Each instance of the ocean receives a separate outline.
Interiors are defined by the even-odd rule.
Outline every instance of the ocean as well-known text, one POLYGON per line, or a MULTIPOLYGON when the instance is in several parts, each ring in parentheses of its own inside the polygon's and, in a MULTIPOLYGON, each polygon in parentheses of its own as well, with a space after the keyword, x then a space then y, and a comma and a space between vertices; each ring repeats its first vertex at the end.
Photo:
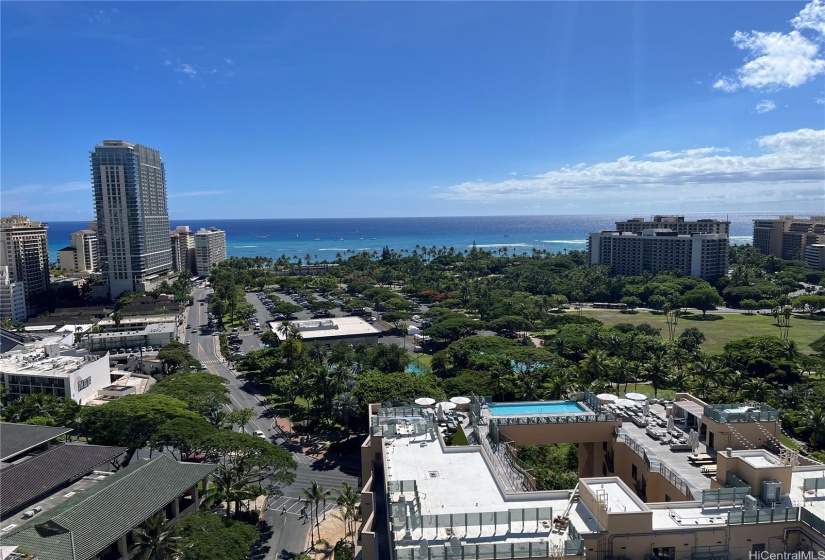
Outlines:
MULTIPOLYGON (((585 249, 588 233, 604 229, 613 229, 615 221, 631 218, 635 215, 558 215, 547 216, 451 217, 311 219, 189 220, 170 220, 170 226, 188 225, 193 230, 213 226, 226 231, 228 256, 244 257, 263 256, 275 259, 283 255, 305 259, 308 254, 313 261, 334 260, 339 253, 343 256, 362 251, 380 251, 385 246, 398 250, 405 249, 412 250, 417 246, 453 247, 459 250, 469 249, 474 242, 477 247, 492 250, 507 249, 529 252, 534 248, 557 252, 585 249)), ((776 217, 776 213, 684 214, 688 221, 703 218, 727 219, 731 221, 731 244, 751 243, 752 238, 752 220, 757 218, 776 217)), ((57 251, 68 244, 70 233, 86 227, 86 222, 49 222, 48 240, 51 261, 57 261, 57 251)))

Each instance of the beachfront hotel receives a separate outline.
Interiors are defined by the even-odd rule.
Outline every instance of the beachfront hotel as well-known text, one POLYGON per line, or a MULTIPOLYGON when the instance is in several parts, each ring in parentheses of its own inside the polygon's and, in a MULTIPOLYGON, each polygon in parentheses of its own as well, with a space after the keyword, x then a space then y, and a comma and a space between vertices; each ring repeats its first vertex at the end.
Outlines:
POLYGON ((362 520, 359 535, 364 560, 494 560, 532 558, 561 558, 597 560, 749 559, 758 555, 801 552, 825 555, 825 466, 803 457, 780 444, 779 411, 760 403, 708 404, 690 394, 677 393, 673 401, 647 400, 642 394, 628 394, 626 399, 583 392, 564 402, 492 403, 487 398, 451 399, 469 403, 464 411, 450 411, 451 403, 433 404, 431 399, 418 399, 419 405, 387 407, 376 404, 369 406, 370 435, 361 446, 362 520), (572 443, 578 446, 578 485, 566 490, 536 491, 534 478, 517 460, 517 445, 572 443), (463 429, 471 445, 446 446, 446 431, 463 429))
POLYGON ((148 147, 119 140, 105 140, 90 153, 91 169, 97 225, 99 263, 101 271, 107 279, 111 297, 115 299, 125 291, 141 292, 152 289, 172 268, 165 172, 164 164, 158 151, 148 147))
POLYGON ((213 267, 221 262, 225 261, 227 257, 226 246, 226 235, 225 231, 212 227, 208 229, 202 227, 194 236, 195 262, 195 272, 197 276, 209 276, 213 267))
POLYGON ((602 230, 588 234, 588 262, 592 265, 607 265, 615 275, 637 275, 647 272, 655 273, 679 270, 688 275, 709 280, 713 280, 726 274, 728 269, 729 235, 730 222, 711 219, 702 219, 694 221, 686 221, 683 216, 656 215, 651 222, 639 217, 617 222, 615 230, 602 230))

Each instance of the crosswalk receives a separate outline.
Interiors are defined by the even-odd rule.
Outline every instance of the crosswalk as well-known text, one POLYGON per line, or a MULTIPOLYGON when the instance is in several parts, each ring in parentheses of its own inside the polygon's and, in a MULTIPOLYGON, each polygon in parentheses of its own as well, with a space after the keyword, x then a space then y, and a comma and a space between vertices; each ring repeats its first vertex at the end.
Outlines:
POLYGON ((336 490, 341 488, 343 482, 348 482, 352 487, 357 487, 357 479, 337 471, 309 471, 299 468, 296 473, 296 478, 293 484, 283 489, 284 496, 298 498, 302 497, 302 489, 311 487, 314 480, 325 489, 330 490, 336 490))
MULTIPOLYGON (((301 517, 308 515, 311 511, 314 515, 314 506, 308 507, 305 499, 283 496, 272 500, 266 505, 269 510, 276 511, 283 515, 293 515, 301 517)), ((335 507, 334 498, 331 498, 326 505, 319 504, 318 515, 322 516, 331 511, 335 507)))
POLYGON ((200 360, 200 363, 203 364, 214 364, 223 363, 219 360, 200 360))

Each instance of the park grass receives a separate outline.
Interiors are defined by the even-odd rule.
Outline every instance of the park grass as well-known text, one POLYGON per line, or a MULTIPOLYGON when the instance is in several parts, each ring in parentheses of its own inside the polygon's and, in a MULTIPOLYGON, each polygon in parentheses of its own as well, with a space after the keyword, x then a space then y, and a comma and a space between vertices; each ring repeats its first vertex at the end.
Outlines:
MULTIPOLYGON (((627 384, 627 392, 635 392, 643 394, 651 398, 654 398, 654 390, 652 386, 646 383, 641 383, 635 384, 631 382, 627 384)), ((657 394, 659 399, 673 399, 675 395, 675 391, 672 389, 668 389, 660 388, 657 394)), ((622 384, 619 390, 615 391, 611 389, 609 392, 617 394, 620 398, 624 398, 624 384, 622 384)))
MULTIPOLYGON (((676 326, 676 337, 688 327, 695 327, 702 331, 707 340, 702 344, 702 351, 711 354, 722 354, 725 344, 734 340, 754 336, 766 335, 779 336, 780 333, 772 316, 751 314, 727 313, 709 314, 710 320, 702 320, 700 314, 683 315, 676 326)), ((642 311, 633 314, 620 312, 616 310, 584 309, 582 315, 597 319, 610 327, 622 322, 636 325, 647 323, 653 327, 661 329, 662 337, 667 337, 668 329, 664 315, 647 311, 642 311)), ((791 321, 788 337, 797 343, 801 352, 809 354, 813 352, 808 345, 823 334, 823 322, 795 316, 791 321)))

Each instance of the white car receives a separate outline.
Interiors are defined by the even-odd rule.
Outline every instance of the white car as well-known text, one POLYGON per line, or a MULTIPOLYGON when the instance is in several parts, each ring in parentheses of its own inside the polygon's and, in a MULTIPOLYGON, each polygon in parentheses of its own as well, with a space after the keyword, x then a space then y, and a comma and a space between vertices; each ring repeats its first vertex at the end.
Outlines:
POLYGON ((267 438, 263 431, 257 430, 253 432, 255 436, 263 439, 267 439, 267 438))

